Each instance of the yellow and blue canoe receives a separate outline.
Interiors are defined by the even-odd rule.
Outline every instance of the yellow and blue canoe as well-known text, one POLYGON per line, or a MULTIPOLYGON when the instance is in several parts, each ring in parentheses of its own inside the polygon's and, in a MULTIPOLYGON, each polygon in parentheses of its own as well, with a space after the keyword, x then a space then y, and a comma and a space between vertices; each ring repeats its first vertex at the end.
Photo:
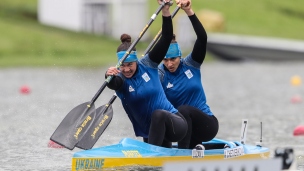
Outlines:
POLYGON ((106 168, 132 167, 136 166, 151 167, 162 167, 164 163, 175 161, 185 161, 210 160, 250 159, 266 159, 270 157, 270 153, 269 148, 263 147, 259 145, 249 145, 238 142, 233 142, 215 138, 210 141, 202 143, 206 150, 198 150, 170 148, 165 148, 148 144, 141 141, 128 138, 124 138, 117 144, 95 148, 89 150, 85 150, 74 153, 72 161, 72 171, 85 171, 100 170, 106 168))

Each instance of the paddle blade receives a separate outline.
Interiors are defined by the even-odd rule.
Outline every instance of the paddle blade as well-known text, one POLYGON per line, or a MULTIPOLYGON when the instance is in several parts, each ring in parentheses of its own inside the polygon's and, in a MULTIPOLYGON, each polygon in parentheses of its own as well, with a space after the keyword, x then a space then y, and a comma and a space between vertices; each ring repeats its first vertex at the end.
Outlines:
POLYGON ((96 112, 94 104, 90 105, 92 106, 87 106, 91 103, 90 102, 86 102, 86 103, 81 104, 76 107, 70 111, 62 121, 53 134, 50 139, 58 144, 63 146, 71 150, 73 150, 75 146, 78 142, 83 137, 95 118, 96 112))
POLYGON ((97 141, 107 127, 111 121, 113 116, 113 110, 111 104, 108 108, 107 105, 104 105, 96 109, 96 117, 92 123, 91 127, 89 129, 76 146, 77 147, 83 149, 91 149, 97 141))

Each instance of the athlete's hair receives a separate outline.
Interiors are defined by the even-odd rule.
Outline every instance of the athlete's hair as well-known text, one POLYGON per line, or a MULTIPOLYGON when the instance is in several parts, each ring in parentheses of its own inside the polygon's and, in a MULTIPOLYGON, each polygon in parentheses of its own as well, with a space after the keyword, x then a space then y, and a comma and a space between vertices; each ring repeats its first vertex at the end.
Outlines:
MULTIPOLYGON (((131 42, 131 36, 127 34, 122 34, 120 38, 120 39, 122 43, 118 46, 117 51, 118 52, 123 51, 127 51, 129 47, 130 47, 132 43, 131 42)), ((132 51, 136 51, 136 47, 135 46, 132 50, 132 51)))
POLYGON ((177 43, 176 39, 176 35, 174 33, 171 41, 171 43, 177 43))

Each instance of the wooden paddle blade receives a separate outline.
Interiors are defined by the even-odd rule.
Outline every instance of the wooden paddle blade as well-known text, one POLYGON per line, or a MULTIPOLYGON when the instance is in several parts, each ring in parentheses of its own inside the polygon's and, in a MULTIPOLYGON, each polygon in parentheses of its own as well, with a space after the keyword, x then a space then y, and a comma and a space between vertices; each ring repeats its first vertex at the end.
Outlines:
POLYGON ((73 150, 75 146, 82 138, 90 127, 96 115, 96 112, 94 104, 90 105, 89 107, 90 102, 86 102, 86 103, 81 104, 76 107, 69 112, 59 125, 53 134, 50 139, 55 142, 63 146, 68 149, 73 150))
POLYGON ((91 149, 95 144, 104 131, 107 127, 111 121, 113 116, 113 110, 111 104, 108 108, 107 104, 102 106, 96 109, 96 117, 88 131, 86 133, 78 143, 76 146, 77 147, 83 149, 91 149))

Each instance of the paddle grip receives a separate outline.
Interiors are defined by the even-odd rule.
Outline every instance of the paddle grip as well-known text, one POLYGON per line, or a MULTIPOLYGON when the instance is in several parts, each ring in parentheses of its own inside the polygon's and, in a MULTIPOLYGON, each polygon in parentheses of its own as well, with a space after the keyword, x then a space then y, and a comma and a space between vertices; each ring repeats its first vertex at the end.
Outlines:
POLYGON ((104 82, 103 84, 94 96, 90 102, 89 106, 90 106, 95 103, 95 102, 101 93, 105 88, 106 87, 108 82, 104 82))
MULTIPOLYGON (((162 30, 161 28, 155 37, 154 37, 152 41, 148 46, 142 55, 142 57, 148 53, 154 46, 161 36, 162 34, 162 30)), ((173 19, 175 15, 176 15, 180 8, 180 7, 177 6, 171 16, 172 20, 173 19)))

